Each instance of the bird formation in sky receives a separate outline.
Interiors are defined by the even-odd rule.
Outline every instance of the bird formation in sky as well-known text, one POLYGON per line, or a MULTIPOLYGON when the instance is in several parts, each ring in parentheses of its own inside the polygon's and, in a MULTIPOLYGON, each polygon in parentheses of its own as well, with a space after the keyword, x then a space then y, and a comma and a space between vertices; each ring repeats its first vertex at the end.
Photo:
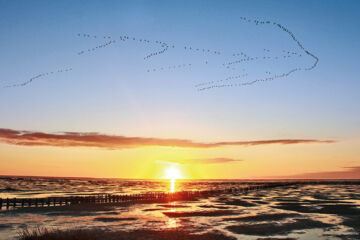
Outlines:
MULTIPOLYGON (((198 88, 198 91, 202 91, 207 90, 219 88, 230 87, 237 87, 251 85, 258 82, 262 82, 271 81, 280 78, 288 77, 290 75, 294 72, 301 70, 302 69, 296 68, 294 69, 293 69, 288 72, 277 75, 276 74, 271 77, 264 78, 258 79, 251 81, 239 83, 235 83, 218 85, 210 85, 212 86, 198 88)), ((230 81, 230 77, 226 79, 229 79, 230 81)))
MULTIPOLYGON (((247 74, 248 73, 244 74, 233 76, 228 77, 224 79, 210 81, 208 82, 198 83, 200 84, 195 85, 195 87, 202 87, 200 86, 215 84, 220 83, 226 81, 237 79, 243 78, 249 75, 247 74)), ((209 88, 202 88, 201 89, 205 90, 207 89, 211 89, 209 88)))
MULTIPOLYGON (((316 67, 319 59, 305 48, 290 30, 278 23, 270 21, 252 20, 245 17, 239 19, 246 23, 252 23, 257 26, 266 25, 276 28, 284 32, 289 36, 291 40, 295 42, 300 52, 286 50, 282 50, 281 54, 273 54, 272 50, 264 47, 261 54, 250 56, 250 54, 242 51, 236 52, 229 52, 205 48, 196 47, 187 45, 179 47, 164 41, 152 40, 125 35, 121 35, 116 37, 112 36, 105 36, 93 35, 86 33, 78 33, 77 37, 93 40, 104 40, 104 43, 77 52, 77 55, 89 54, 120 43, 129 42, 133 42, 158 48, 144 56, 143 60, 149 61, 156 56, 162 55, 174 48, 193 54, 203 54, 200 56, 206 57, 202 63, 208 65, 210 61, 208 57, 213 57, 226 60, 218 66, 229 70, 236 71, 238 67, 242 67, 242 73, 234 74, 224 78, 201 82, 193 86, 199 91, 229 87, 235 87, 246 86, 261 82, 271 81, 276 79, 288 77, 293 73, 300 70, 309 71, 316 67), (300 58, 304 55, 310 56, 314 61, 309 67, 299 67, 291 68, 291 70, 280 73, 274 73, 268 70, 265 71, 265 77, 259 77, 255 79, 247 79, 250 73, 246 72, 249 63, 254 62, 284 60, 296 57, 300 58), (246 79, 248 81, 242 81, 246 79)), ((149 68, 145 71, 149 73, 168 70, 174 70, 193 67, 193 63, 183 63, 149 68)), ((27 85, 40 78, 57 73, 72 71, 72 67, 51 72, 42 73, 31 78, 23 83, 8 85, 4 87, 22 87, 27 85)))
POLYGON ((156 43, 161 44, 162 49, 159 51, 153 52, 144 57, 144 60, 146 60, 152 57, 162 54, 166 51, 168 50, 169 46, 165 43, 160 42, 156 41, 156 43))
POLYGON ((108 47, 110 45, 115 43, 116 42, 115 40, 111 40, 111 41, 106 42, 103 44, 96 46, 92 48, 86 49, 88 50, 83 50, 79 52, 78 51, 78 55, 81 55, 85 53, 89 53, 97 50, 103 48, 108 47))
POLYGON ((146 72, 150 72, 161 71, 168 70, 181 68, 190 67, 192 66, 191 62, 190 64, 185 64, 173 65, 165 67, 155 68, 146 70, 148 71, 146 72))
POLYGON ((293 42, 294 40, 303 52, 313 58, 315 60, 313 64, 309 67, 308 68, 304 68, 304 70, 311 70, 316 67, 317 64, 319 60, 318 57, 317 57, 304 48, 302 45, 290 30, 289 30, 280 24, 274 22, 273 24, 276 25, 282 30, 290 35, 293 40, 293 42))
MULTIPOLYGON (((223 80, 217 81, 212 81, 205 83, 195 85, 198 91, 202 91, 207 90, 219 88, 230 87, 237 87, 251 85, 260 82, 271 81, 273 80, 290 76, 294 72, 302 70, 307 71, 314 69, 316 67, 319 60, 315 55, 306 50, 300 42, 291 31, 282 25, 276 22, 266 21, 252 20, 245 17, 240 17, 240 19, 246 22, 251 23, 251 22, 257 25, 266 25, 264 24, 272 25, 277 27, 281 30, 289 35, 294 42, 295 42, 302 52, 314 59, 314 61, 312 65, 308 67, 304 68, 299 67, 291 69, 290 71, 284 72, 280 74, 275 74, 271 75, 272 73, 268 71, 264 72, 272 76, 261 78, 257 78, 257 79, 245 82, 237 83, 223 84, 221 85, 217 84, 213 84, 224 81, 233 80, 229 77, 223 80), (203 85, 211 85, 205 87, 203 85)), ((223 64, 225 66, 251 61, 258 60, 261 58, 257 57, 252 57, 246 56, 248 57, 234 61, 223 64)), ((302 54, 291 51, 282 50, 285 55, 282 55, 282 58, 290 58, 291 56, 295 56, 302 57, 302 54)), ((271 57, 267 56, 263 56, 262 59, 279 59, 280 56, 271 57)), ((270 49, 262 49, 266 52, 270 52, 270 49)))
POLYGON ((4 86, 4 88, 18 87, 22 87, 27 85, 34 81, 35 80, 51 75, 61 73, 68 72, 74 70, 71 68, 67 68, 65 69, 59 69, 55 71, 47 72, 39 74, 35 76, 24 82, 15 84, 9 85, 4 86))
POLYGON ((228 62, 222 64, 224 67, 229 68, 234 65, 239 64, 256 61, 259 60, 273 60, 284 59, 292 57, 295 55, 296 55, 299 57, 301 57, 301 54, 294 53, 290 53, 293 55, 287 54, 288 55, 274 56, 266 56, 252 57, 248 57, 240 59, 234 61, 228 62))
POLYGON ((188 46, 184 46, 184 50, 189 51, 197 52, 201 52, 207 54, 212 54, 221 55, 221 52, 219 51, 211 50, 209 49, 199 48, 188 46))

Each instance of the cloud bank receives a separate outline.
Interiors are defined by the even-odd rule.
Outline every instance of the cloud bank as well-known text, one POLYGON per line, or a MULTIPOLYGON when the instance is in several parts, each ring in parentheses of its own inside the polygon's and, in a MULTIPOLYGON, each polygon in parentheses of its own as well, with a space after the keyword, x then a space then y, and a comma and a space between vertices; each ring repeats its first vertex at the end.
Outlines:
POLYGON ((185 139, 171 139, 119 136, 88 132, 73 132, 51 133, 28 131, 8 129, 0 128, 0 142, 14 145, 29 146, 45 146, 68 147, 94 147, 108 149, 121 149, 154 146, 190 148, 210 148, 228 146, 251 146, 275 144, 287 145, 292 144, 330 143, 335 142, 332 140, 302 139, 284 139, 268 140, 246 141, 240 141, 208 142, 196 142, 185 139))
POLYGON ((227 163, 235 162, 239 162, 243 161, 239 159, 225 158, 205 158, 203 159, 192 159, 180 161, 181 164, 210 164, 227 163))
POLYGON ((281 178, 292 179, 360 179, 360 166, 356 166, 352 167, 343 167, 344 171, 337 171, 317 172, 307 173, 295 175, 281 177, 281 178))
POLYGON ((240 159, 224 158, 200 158, 198 159, 193 159, 175 160, 157 160, 158 163, 165 164, 179 164, 183 165, 190 164, 211 164, 228 163, 239 162, 244 161, 240 159))

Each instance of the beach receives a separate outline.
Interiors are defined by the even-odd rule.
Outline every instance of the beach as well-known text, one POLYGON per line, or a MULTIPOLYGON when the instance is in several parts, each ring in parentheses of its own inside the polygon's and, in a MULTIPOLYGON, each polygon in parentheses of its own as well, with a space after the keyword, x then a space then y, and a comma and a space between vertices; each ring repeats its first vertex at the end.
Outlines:
MULTIPOLYGON (((232 193, 209 196, 191 200, 181 200, 164 202, 154 201, 143 203, 127 203, 83 204, 66 206, 44 207, 27 207, 0 211, 0 239, 36 239, 34 238, 20 238, 21 234, 28 230, 28 236, 36 232, 46 235, 46 239, 71 239, 75 236, 80 236, 84 239, 102 239, 105 235, 107 239, 358 239, 360 235, 359 223, 360 209, 360 189, 358 184, 322 184, 313 185, 309 184, 255 190, 244 193, 232 193), (63 238, 51 238, 55 236, 63 238)), ((121 193, 144 192, 150 186, 159 190, 166 191, 170 184, 166 181, 123 180, 105 179, 16 178, 1 178, 2 184, 8 183, 7 190, 2 190, 2 195, 21 197, 52 195, 48 188, 50 181, 55 189, 54 195, 75 195, 86 187, 87 193, 95 194, 107 192, 115 193, 121 189, 121 193), (31 184, 35 185, 30 188, 37 191, 32 191, 28 188, 31 184)), ((200 190, 250 184, 243 181, 219 181, 178 181, 176 187, 183 190, 200 190)))

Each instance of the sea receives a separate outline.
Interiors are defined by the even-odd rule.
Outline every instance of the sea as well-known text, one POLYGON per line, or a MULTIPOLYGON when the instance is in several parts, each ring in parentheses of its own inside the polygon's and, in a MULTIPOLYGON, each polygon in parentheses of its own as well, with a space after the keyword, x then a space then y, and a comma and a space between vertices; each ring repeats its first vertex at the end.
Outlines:
MULTIPOLYGON (((154 202, 127 205, 117 204, 75 209, 63 207, 12 209, 8 210, 3 207, 0 212, 0 239, 17 239, 23 230, 45 227, 49 229, 106 229, 106 231, 131 231, 149 229, 165 230, 174 229, 185 230, 195 234, 214 232, 236 239, 301 239, 305 240, 318 239, 360 239, 360 184, 329 184, 325 182, 316 185, 308 184, 259 190, 246 193, 223 194, 195 200, 180 201, 164 203, 154 202)), ((152 192, 196 191, 245 186, 255 183, 266 182, 266 180, 179 180, 173 181, 163 180, 121 179, 35 177, 13 176, 0 176, 0 198, 35 198, 69 196, 107 194, 128 194, 152 192)))

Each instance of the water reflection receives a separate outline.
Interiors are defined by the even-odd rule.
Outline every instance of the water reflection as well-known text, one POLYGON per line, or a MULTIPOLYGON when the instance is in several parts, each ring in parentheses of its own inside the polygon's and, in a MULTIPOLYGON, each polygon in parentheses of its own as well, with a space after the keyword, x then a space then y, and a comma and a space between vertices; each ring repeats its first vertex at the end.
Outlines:
MULTIPOLYGON (((260 223, 270 227, 275 232, 280 228, 285 230, 279 230, 283 238, 300 239, 359 239, 352 236, 354 230, 347 221, 351 220, 358 224, 356 212, 359 206, 356 202, 360 200, 360 189, 357 185, 349 186, 342 185, 314 186, 307 185, 305 186, 260 190, 242 194, 233 194, 216 196, 208 198, 201 198, 196 201, 181 201, 162 203, 156 202, 152 203, 132 205, 128 207, 114 205, 103 208, 99 205, 96 212, 86 208, 82 211, 59 211, 52 209, 46 211, 22 212, 14 213, 5 211, 0 214, 0 239, 15 239, 23 226, 35 228, 42 222, 46 227, 63 229, 76 227, 83 228, 107 228, 111 230, 124 230, 129 231, 141 229, 181 230, 185 229, 191 231, 211 231, 220 229, 225 233, 236 238, 254 240, 264 237, 255 234, 265 234, 266 228, 261 233, 258 229, 260 223), (227 229, 228 225, 250 230, 252 235, 240 235, 227 229), (273 215, 278 216, 275 214, 291 214, 280 220, 269 219, 273 215), (311 230, 312 226, 307 225, 312 221, 316 221, 320 228, 311 230), (167 217, 163 212, 177 213, 177 217, 167 217), (240 218, 249 217, 253 222, 245 221, 240 218), (323 223, 333 225, 333 227, 321 227, 323 223), (124 221, 127 218, 133 218, 138 220, 124 221), (93 220, 97 218, 105 218, 103 221, 93 220), (322 212, 316 212, 316 208, 323 209, 322 212), (288 226, 295 227, 291 229, 284 229, 288 226), (295 218, 300 225, 295 225, 295 218), (347 215, 348 211, 355 215, 347 215), (12 226, 7 228, 1 228, 3 226, 12 226), (351 206, 356 204, 357 208, 351 206), (230 215, 226 215, 228 211, 230 215)), ((209 182, 188 183, 178 179, 158 182, 136 182, 130 189, 156 189, 160 189, 165 192, 178 192, 186 189, 226 187, 245 183, 209 182)), ((130 182, 120 182, 121 186, 130 182)), ((275 235, 273 239, 279 236, 275 235)))
POLYGON ((168 218, 167 224, 167 228, 176 228, 177 226, 177 220, 172 218, 168 218))
POLYGON ((170 192, 173 193, 175 192, 175 184, 176 180, 175 179, 171 179, 170 182, 170 192))
POLYGON ((248 182, 219 181, 217 180, 212 181, 194 180, 180 180, 179 175, 167 175, 164 181, 152 180, 146 181, 140 180, 108 179, 69 179, 57 178, 35 177, 0 177, 0 198, 38 198, 49 197, 82 195, 103 194, 134 194, 145 193, 149 191, 171 192, 171 179, 175 179, 174 184, 173 192, 186 191, 194 191, 212 189, 219 189, 243 186, 244 184, 248 184, 248 182))

